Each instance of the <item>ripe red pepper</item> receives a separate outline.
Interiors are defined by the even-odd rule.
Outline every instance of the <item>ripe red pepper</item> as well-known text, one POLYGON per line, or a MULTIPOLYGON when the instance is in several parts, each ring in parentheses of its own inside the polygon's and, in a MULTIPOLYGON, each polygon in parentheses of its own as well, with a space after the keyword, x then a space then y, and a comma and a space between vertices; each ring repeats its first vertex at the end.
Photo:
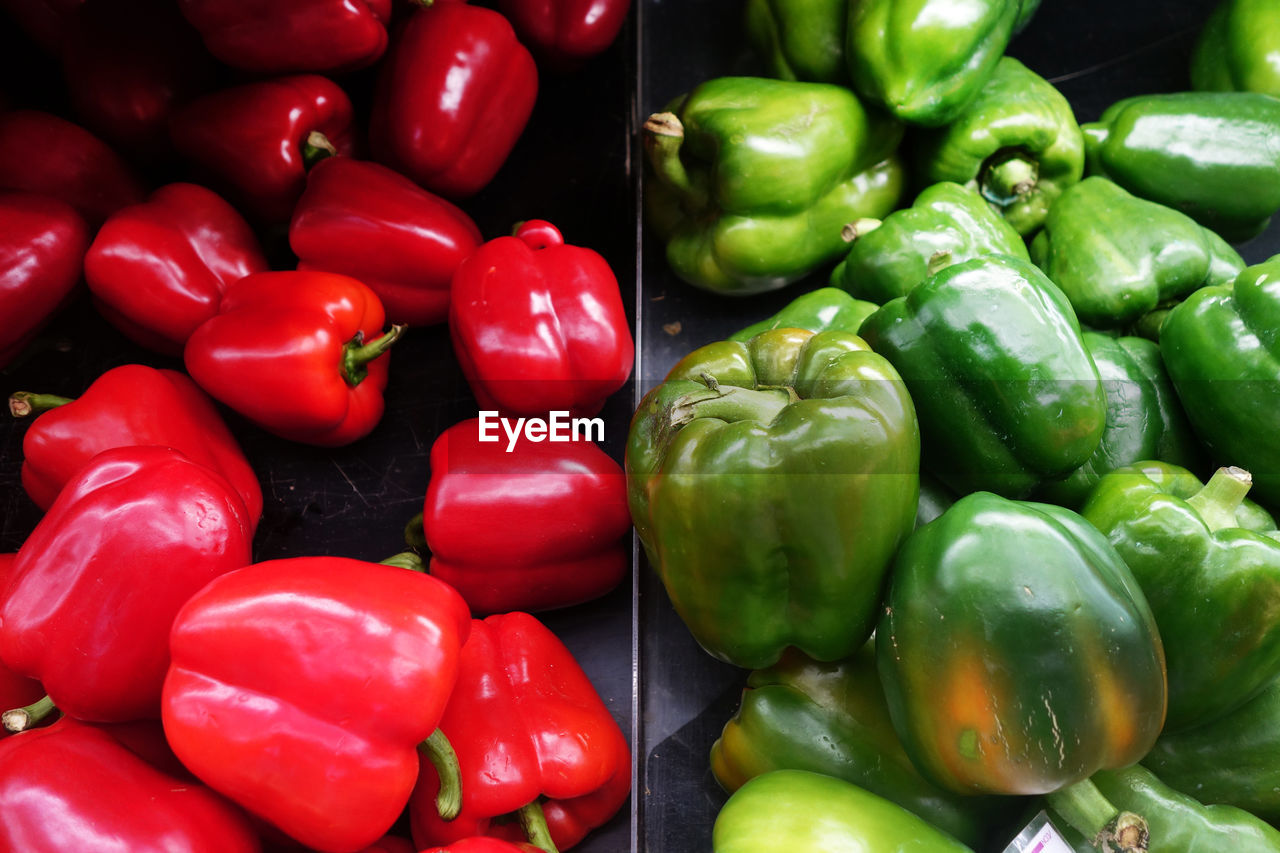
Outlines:
POLYGON ((252 274, 232 284, 224 294, 219 313, 197 328, 188 341, 183 355, 188 372, 205 391, 270 432, 287 439, 322 446, 340 446, 371 433, 383 414, 388 364, 387 350, 404 329, 398 325, 383 335, 384 311, 375 293, 356 279, 329 273, 288 271, 252 274))
POLYGON ((85 279, 103 316, 137 343, 168 355, 180 355, 187 339, 196 327, 217 313, 223 292, 230 283, 252 273, 268 270, 268 263, 248 222, 228 203, 212 191, 196 184, 176 183, 158 188, 145 202, 116 211, 99 230, 84 260, 85 279))
POLYGON ((379 75, 370 127, 370 144, 375 157, 430 190, 450 198, 468 197, 487 185, 505 161, 529 119, 537 95, 537 70, 531 54, 518 40, 509 22, 497 11, 456 2, 440 2, 413 12, 393 43, 379 75))
POLYGON ((173 751, 201 780, 301 842, 320 851, 353 851, 376 842, 400 816, 415 782, 419 744, 435 731, 458 672, 459 650, 470 628, 465 602, 444 582, 406 569, 335 557, 305 557, 260 563, 217 579, 193 596, 174 619, 171 637, 172 665, 164 685, 163 723, 173 751))
POLYGON ((543 853, 542 848, 526 843, 513 843, 490 837, 478 836, 460 840, 444 847, 433 847, 419 853, 543 853))
POLYGON ((616 587, 628 568, 630 523, 624 474, 620 466, 588 439, 562 443, 518 441, 508 453, 508 438, 495 428, 492 433, 498 441, 480 441, 480 420, 471 419, 450 427, 433 444, 430 455, 431 477, 426 493, 423 518, 425 538, 431 553, 429 571, 457 589, 476 614, 542 610, 568 606, 596 598, 616 587))
POLYGON ((22 546, 0 603, 0 660, 17 672, 40 680, 55 705, 70 716, 93 721, 121 721, 158 716, 161 687, 168 664, 167 635, 175 614, 186 600, 214 577, 251 562, 251 533, 243 503, 224 477, 167 447, 130 447, 108 450, 94 457, 66 486, 22 546))
POLYGON ((499 0, 499 9, 510 21, 523 43, 529 46, 538 59, 559 70, 573 70, 586 60, 607 50, 616 38, 627 16, 631 0, 499 0))
POLYGON ((337 84, 319 75, 296 75, 234 86, 199 97, 174 113, 170 128, 176 150, 227 188, 228 194, 253 216, 269 223, 288 222, 296 202, 305 188, 307 166, 329 153, 348 155, 354 152, 352 102, 337 84))
MULTIPOLYGON (((21 708, 41 700, 45 695, 45 690, 39 682, 16 673, 0 662, 0 709, 21 708)), ((13 553, 0 553, 0 590, 4 589, 17 555, 13 553)), ((11 733, 0 726, 0 739, 11 733)))
POLYGON ((257 526, 264 502, 258 479, 213 403, 190 378, 180 372, 133 364, 113 368, 100 375, 77 400, 20 392, 11 397, 10 409, 18 418, 40 412, 24 434, 21 479, 26 492, 41 509, 48 510, 64 487, 96 454, 112 448, 146 445, 174 448, 192 461, 221 473, 242 497, 251 529, 257 526))
POLYGON ((318 270, 349 275, 362 281, 377 293, 391 322, 422 326, 447 320, 451 278, 459 263, 484 240, 470 216, 453 204, 420 188, 402 175, 376 163, 337 157, 321 161, 308 173, 307 188, 295 208, 289 232, 290 246, 299 258, 298 270, 318 270))
POLYGON ((277 73, 303 71, 343 71, 370 65, 382 55, 387 45, 386 25, 391 17, 392 0, 178 0, 181 11, 202 35, 208 48, 216 57, 232 67, 255 72, 277 73))
POLYGON ((565 410, 576 416, 598 413, 606 398, 625 384, 634 362, 634 343, 615 276, 604 258, 590 249, 564 244, 562 234, 548 222, 533 220, 520 224, 514 235, 487 242, 461 263, 453 279, 449 321, 454 350, 481 409, 496 409, 511 415, 545 415, 548 411, 565 410))
POLYGON ((88 229, 82 217, 70 205, 53 197, 26 193, 0 192, 0 318, 0 368, 9 363, 71 295, 81 276, 82 265, 89 238, 88 229))
POLYGON ((56 55, 61 52, 65 35, 77 9, 85 0, 0 0, 0 8, 6 11, 26 36, 48 53, 56 55))
POLYGON ((92 850, 118 849, 136 853, 169 853, 178 849, 190 853, 256 853, 261 849, 256 835, 241 811, 203 786, 170 776, 138 757, 104 730, 65 718, 51 726, 4 740, 0 745, 0 850, 81 853, 92 850))
MULTIPOLYGON (((440 785, 435 768, 425 761, 409 807, 414 842, 423 847, 449 843, 474 835, 489 835, 511 841, 527 840, 520 824, 527 819, 537 826, 539 814, 543 815, 555 847, 565 851, 618 812, 630 791, 630 752, 623 733, 576 660, 556 635, 531 615, 517 612, 473 621, 470 636, 462 649, 457 682, 439 726, 455 748, 461 773, 462 809, 455 820, 443 821, 432 806, 440 785), (520 811, 521 822, 500 822, 493 819, 520 811)), ((548 850, 537 837, 527 839, 548 850)))

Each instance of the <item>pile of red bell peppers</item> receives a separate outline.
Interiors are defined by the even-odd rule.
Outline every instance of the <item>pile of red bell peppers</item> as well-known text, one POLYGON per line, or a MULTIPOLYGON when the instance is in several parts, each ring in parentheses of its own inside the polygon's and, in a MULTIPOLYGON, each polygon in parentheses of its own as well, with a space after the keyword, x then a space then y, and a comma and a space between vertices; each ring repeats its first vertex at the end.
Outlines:
POLYGON ((623 810, 632 780, 629 738, 566 643, 533 613, 586 604, 615 589, 627 573, 630 523, 622 468, 593 435, 576 430, 629 382, 635 353, 629 314, 610 263, 528 209, 510 209, 511 236, 481 232, 467 207, 506 164, 537 104, 539 74, 580 75, 617 39, 629 0, 503 0, 499 11, 454 0, 399 5, 387 0, 0 0, 0 30, 11 27, 63 77, 0 93, 0 377, 8 383, 53 346, 65 314, 91 312, 119 333, 134 362, 96 365, 88 387, 4 388, 12 415, 23 420, 20 494, 4 497, 44 511, 14 553, 0 556, 0 849, 84 853, 110 842, 130 851, 553 851, 571 848, 623 810), (474 398, 475 419, 419 427, 436 432, 420 520, 405 518, 410 548, 379 563, 344 554, 301 553, 265 560, 256 533, 272 502, 242 437, 259 433, 321 461, 325 449, 377 441, 398 340, 442 334, 474 398), (511 424, 556 423, 572 417, 571 441, 514 440, 511 424))

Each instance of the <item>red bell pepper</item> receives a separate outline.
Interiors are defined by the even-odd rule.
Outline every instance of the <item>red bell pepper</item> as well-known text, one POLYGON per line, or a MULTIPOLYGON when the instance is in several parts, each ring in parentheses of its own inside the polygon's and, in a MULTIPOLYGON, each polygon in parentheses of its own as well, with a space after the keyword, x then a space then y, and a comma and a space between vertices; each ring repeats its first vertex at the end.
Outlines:
POLYGON ((188 372, 205 391, 272 433, 291 440, 322 446, 341 446, 371 433, 383 414, 388 365, 387 350, 405 328, 397 325, 383 335, 384 311, 372 290, 353 278, 329 273, 295 271, 258 273, 233 282, 224 295, 219 313, 197 328, 188 341, 183 355, 188 372))
POLYGON ((230 66, 248 71, 274 73, 305 71, 345 71, 370 65, 382 55, 387 45, 386 25, 391 17, 392 0, 178 0, 181 11, 202 35, 209 50, 218 58, 230 66))
POLYGON ((159 716, 161 687, 168 664, 167 634, 175 614, 189 597, 217 575, 249 564, 251 532, 242 502, 223 476, 166 447, 131 447, 108 450, 96 456, 67 485, 21 547, 0 605, 0 660, 15 671, 40 680, 53 703, 66 714, 90 721, 122 721, 159 716))
POLYGON ((539 60, 558 70, 573 70, 586 60, 607 50, 614 41, 627 17, 631 0, 499 0, 499 9, 509 19, 523 43, 530 47, 539 60))
POLYGON ((65 486, 96 454, 112 448, 146 445, 174 448, 194 462, 221 473, 243 499, 251 529, 257 525, 264 501, 258 479, 213 403, 188 376, 179 372, 134 364, 113 368, 100 375, 77 400, 19 392, 10 399, 10 409, 19 418, 40 412, 28 428, 23 440, 22 484, 31 498, 41 509, 48 510, 65 486))
POLYGON ((217 313, 223 292, 230 283, 252 273, 266 271, 269 265, 249 224, 232 206, 212 191, 196 184, 176 183, 158 188, 145 202, 122 209, 111 216, 97 234, 85 258, 85 279, 101 313, 136 343, 166 354, 179 356, 193 329, 217 313))
POLYGON ((227 193, 254 217, 269 223, 288 222, 295 204, 305 188, 307 167, 319 158, 334 153, 346 156, 354 152, 352 103, 344 91, 335 83, 319 75, 295 75, 245 84, 201 96, 175 112, 169 127, 176 150, 227 188, 227 193))
POLYGON ((496 428, 489 434, 499 441, 481 441, 479 420, 473 419, 449 427, 435 442, 430 453, 431 476, 424 503, 424 534, 431 553, 430 572, 456 588, 476 614, 542 610, 577 604, 599 597, 615 587, 626 573, 629 555, 630 517, 627 504, 625 476, 619 464, 588 440, 557 443, 521 441, 507 453, 507 440, 496 428))
POLYGON ((534 617, 518 612, 475 620, 461 654, 457 681, 440 725, 456 751, 461 777, 462 809, 455 819, 445 822, 432 806, 441 783, 433 766, 425 761, 409 807, 414 842, 423 847, 449 843, 474 835, 489 835, 513 841, 526 841, 522 823, 537 824, 540 811, 555 847, 563 851, 578 843, 590 830, 605 823, 621 808, 630 790, 630 751, 623 733, 584 672, 560 639, 534 617), (494 820, 518 812, 522 820, 513 823, 494 820))
POLYGON ((32 110, 17 110, 0 114, 0 188, 51 195, 71 204, 94 229, 112 213, 124 206, 140 202, 145 194, 143 187, 123 160, 103 142, 84 128, 49 113, 32 110))
POLYGON ((256 853, 261 847, 243 812, 203 786, 168 775, 144 761, 103 730, 65 718, 48 727, 0 741, 0 850, 48 853, 83 853, 87 851, 126 850, 130 853, 256 853))
POLYGON ((519 225, 513 237, 501 237, 484 244, 460 265, 453 279, 449 321, 454 350, 481 409, 495 409, 511 415, 545 415, 548 411, 563 410, 577 416, 598 413, 606 398, 625 384, 634 362, 634 343, 615 276, 604 258, 590 249, 565 244, 559 231, 550 223, 533 219, 519 225))
POLYGON ((531 54, 517 39, 511 25, 498 11, 456 2, 440 2, 412 13, 384 60, 376 90, 370 127, 371 148, 375 157, 430 190, 450 198, 468 197, 487 185, 505 161, 529 119, 537 95, 537 70, 531 54))
MULTIPOLYGON (((39 682, 16 673, 0 662, 0 709, 20 708, 37 702, 45 696, 45 690, 39 682)), ((0 553, 0 591, 4 588, 17 555, 13 553, 0 553)), ((7 729, 0 727, 0 739, 10 734, 7 729)))
POLYGON ((391 322, 422 326, 447 320, 451 278, 459 263, 484 240, 472 219, 454 204, 425 191, 400 174, 376 163, 333 157, 318 163, 308 174, 307 188, 295 208, 289 232, 290 245, 299 259, 299 270, 318 270, 349 275, 362 281, 377 293, 391 322))
POLYGON ((76 10, 85 0, 0 0, 0 8, 6 11, 26 36, 48 53, 56 55, 61 53, 65 36, 76 10))
POLYGON ((171 638, 172 665, 164 685, 163 723, 174 752, 201 780, 301 842, 320 851, 353 851, 376 842, 398 819, 415 784, 418 746, 436 729, 458 672, 459 650, 470 628, 466 605, 453 589, 432 577, 400 568, 335 557, 305 557, 260 563, 219 578, 194 595, 174 620, 171 638))
POLYGON ((89 236, 85 221, 69 204, 52 197, 26 193, 0 192, 0 315, 4 320, 0 327, 0 368, 11 361, 71 295, 80 278, 89 236))
POLYGON ((542 853, 542 849, 531 844, 521 842, 517 843, 509 842, 487 836, 478 836, 460 840, 445 847, 433 847, 419 853, 542 853))

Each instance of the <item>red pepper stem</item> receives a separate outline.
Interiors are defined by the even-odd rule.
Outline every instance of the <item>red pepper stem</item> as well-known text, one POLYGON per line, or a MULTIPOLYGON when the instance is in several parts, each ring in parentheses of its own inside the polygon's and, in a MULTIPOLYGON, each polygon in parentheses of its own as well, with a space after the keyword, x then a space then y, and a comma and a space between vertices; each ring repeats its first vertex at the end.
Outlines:
POLYGON ((304 167, 307 171, 321 161, 337 154, 337 149, 329 139, 321 131, 312 131, 306 138, 301 147, 301 151, 304 167))
POLYGON ((1236 511, 1251 488, 1252 482, 1251 474, 1246 470, 1234 466, 1219 468, 1204 487, 1186 501, 1200 516, 1211 532, 1240 526, 1236 518, 1236 511))
POLYGON ((422 558, 416 553, 412 551, 404 551, 381 560, 380 564, 397 567, 421 573, 426 573, 426 566, 422 558))
POLYGON ((558 849, 553 840, 542 808, 539 802, 535 800, 520 808, 516 813, 530 843, 547 853, 559 853, 558 849))
POLYGON ((445 734, 438 727, 429 737, 418 745, 419 751, 427 757, 436 770, 440 783, 436 799, 437 810, 442 819, 449 821, 457 817, 462 807, 462 786, 460 770, 456 754, 445 734))
POLYGON ((8 710, 0 716, 5 730, 15 733, 24 731, 42 721, 57 710, 51 698, 47 695, 25 707, 8 710))
POLYGON ((424 515, 420 512, 407 523, 404 529, 404 540, 406 545, 415 552, 421 555, 429 552, 428 544, 425 538, 424 515))
POLYGON ((1145 820, 1140 816, 1131 812, 1121 812, 1106 798, 1091 780, 1086 779, 1046 795, 1047 804, 1098 849, 1120 853, 1148 853, 1148 829, 1145 820))
POLYGON ((363 332, 358 331, 355 337, 345 345, 340 368, 344 381, 351 387, 355 387, 367 377, 367 365, 385 353, 390 347, 403 333, 407 327, 403 324, 393 325, 389 331, 369 343, 364 342, 363 332))
POLYGON ((39 394, 31 392, 20 391, 13 394, 9 397, 9 409, 14 418, 23 418, 34 415, 74 402, 74 398, 69 398, 48 394, 39 394))

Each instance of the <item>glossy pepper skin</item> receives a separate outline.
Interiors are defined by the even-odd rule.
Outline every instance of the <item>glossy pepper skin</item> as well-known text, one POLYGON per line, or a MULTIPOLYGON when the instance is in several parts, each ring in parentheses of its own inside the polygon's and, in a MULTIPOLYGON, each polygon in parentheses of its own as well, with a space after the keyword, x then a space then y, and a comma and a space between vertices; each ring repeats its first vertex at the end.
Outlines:
POLYGON ((383 836, 405 808, 418 771, 416 746, 436 729, 458 672, 459 652, 471 626, 464 601, 442 581, 406 569, 335 557, 304 557, 263 562, 224 576, 192 596, 173 621, 170 645, 173 660, 164 682, 163 719, 166 735, 177 757, 204 782, 309 847, 332 853, 359 849, 383 836))
POLYGON ((1030 263, 1012 257, 989 255, 947 267, 868 317, 859 334, 901 373, 919 412, 923 445, 923 467, 958 494, 984 489, 1015 497, 1026 495, 1040 481, 1063 477, 1087 461, 1097 448, 1105 427, 1106 398, 1098 373, 1084 345, 1075 317, 1063 293, 1030 263))
POLYGON ((1029 260, 1026 246, 1021 237, 974 189, 950 182, 940 182, 927 188, 919 194, 911 207, 894 211, 878 224, 873 220, 851 230, 852 242, 849 252, 833 271, 830 282, 859 298, 880 304, 906 294, 918 284, 945 267, 988 254, 999 254, 1029 260))
POLYGON ((605 823, 624 804, 630 790, 630 748, 616 721, 575 659, 554 633, 530 614, 515 612, 473 621, 459 660, 458 679, 439 725, 456 751, 461 774, 462 808, 455 820, 442 821, 434 805, 439 779, 433 766, 425 761, 409 809, 414 841, 420 847, 452 843, 473 835, 490 835, 517 843, 526 840, 520 823, 494 820, 533 804, 542 810, 554 846, 563 851, 579 843, 590 830, 605 823))
POLYGON ((730 336, 728 340, 744 343, 764 331, 782 328, 797 328, 816 333, 829 330, 841 331, 855 334, 864 319, 880 307, 873 303, 853 298, 843 290, 833 287, 825 287, 808 292, 797 297, 772 316, 742 329, 730 336))
POLYGON ((603 257, 591 249, 567 244, 556 226, 537 219, 519 224, 513 236, 489 240, 463 260, 453 275, 449 312, 449 327, 454 351, 480 408, 515 415, 545 416, 548 411, 565 410, 575 416, 596 414, 610 395, 626 384, 634 362, 634 343, 616 277, 603 257))
MULTIPOLYGON (((0 661, 0 707, 6 710, 28 706, 46 697, 45 690, 38 681, 21 675, 11 670, 0 661)), ((16 553, 0 553, 0 592, 4 589, 17 557, 16 553)), ((11 734, 7 729, 0 727, 0 740, 11 734)))
POLYGON ((791 644, 818 660, 835 660, 855 652, 869 636, 891 556, 913 524, 918 490, 919 439, 912 402, 896 370, 856 335, 777 328, 745 342, 718 342, 691 352, 640 403, 631 423, 626 456, 630 509, 637 533, 675 608, 699 644, 716 658, 750 669, 771 666, 791 644))
POLYGON ((1250 91, 1280 96, 1280 5, 1274 0, 1221 0, 1204 25, 1192 55, 1190 74, 1193 88, 1202 91, 1250 91))
POLYGON ((527 843, 513 843, 494 838, 483 836, 477 836, 460 840, 443 847, 432 847, 419 853, 543 853, 539 848, 527 843))
POLYGON ((624 540, 630 529, 623 469, 588 438, 562 443, 520 441, 512 446, 495 422, 481 436, 481 421, 472 418, 448 428, 432 445, 430 456, 431 478, 427 486, 423 515, 425 538, 431 554, 428 571, 457 589, 475 614, 546 610, 589 601, 615 588, 627 571, 630 543, 624 540))
POLYGON ((170 659, 166 638, 175 613, 189 597, 212 579, 251 562, 251 530, 242 501, 223 476, 166 447, 123 447, 98 453, 64 488, 19 551, 0 604, 0 658, 13 670, 40 680, 56 706, 71 716, 91 721, 121 721, 158 716, 161 685, 170 659))
POLYGON ((849 81, 844 46, 849 0, 748 0, 744 5, 744 20, 747 39, 757 56, 764 62, 770 76, 785 80, 797 80, 847 85, 849 81))
POLYGON ((198 326, 217 313, 223 292, 229 284, 252 273, 267 271, 269 266, 251 226, 231 205, 214 192, 196 184, 174 183, 156 189, 145 202, 118 210, 103 224, 85 258, 85 278, 101 314, 136 343, 168 355, 180 355, 188 337, 198 326))
POLYGON ((725 76, 705 82, 671 104, 670 110, 650 116, 643 129, 650 170, 646 182, 646 220, 666 244, 666 258, 678 278, 713 292, 742 295, 777 289, 799 279, 847 251, 840 229, 857 219, 882 217, 895 207, 905 182, 902 166, 893 156, 903 131, 898 123, 868 111, 851 92, 835 85, 725 76))
POLYGON ((1022 236, 1032 234, 1043 222, 1054 200, 1068 187, 1080 180, 1084 171, 1084 140, 1068 100, 1048 82, 1013 57, 1003 57, 976 95, 947 126, 920 133, 915 146, 916 181, 924 185, 949 180, 977 190, 1022 236))
POLYGON ((573 72, 587 60, 606 51, 617 38, 630 8, 630 0, 500 0, 498 7, 511 23, 523 45, 527 45, 542 62, 554 69, 573 72))
POLYGON ((289 229, 290 246, 299 259, 298 269, 339 273, 359 279, 377 293, 391 322, 416 326, 440 323, 447 319, 452 276, 461 262, 484 241, 471 216, 450 202, 424 190, 405 177, 379 164, 345 158, 326 158, 308 172, 307 187, 294 210, 289 229))
POLYGON ((328 152, 346 156, 355 153, 353 109, 348 95, 335 83, 319 75, 303 74, 270 79, 222 89, 195 99, 173 114, 170 124, 171 138, 179 154, 212 177, 249 217, 271 224, 288 222, 296 202, 306 188, 306 167, 328 152))
POLYGON ((767 853, 783 849, 795 853, 826 853, 835 849, 873 850, 877 853, 972 853, 971 849, 905 809, 844 780, 809 771, 784 769, 770 772, 749 781, 729 798, 718 814, 713 829, 713 853, 767 853))
POLYGON ((1108 177, 1135 195, 1178 209, 1233 243, 1245 240, 1262 231, 1273 214, 1280 209, 1280 99, 1253 92, 1182 92, 1126 98, 1110 106, 1097 121, 1083 125, 1088 174, 1108 177), (1168 144, 1175 134, 1179 144, 1168 144))
POLYGON ((497 11, 459 2, 441 2, 415 11, 407 20, 384 61, 377 84, 369 130, 370 146, 374 157, 429 190, 452 199, 469 197, 487 185, 503 165, 530 117, 538 89, 536 64, 530 52, 518 41, 510 23, 497 11))
POLYGON ((403 326, 383 334, 384 313, 377 296, 357 280, 336 274, 297 271, 257 273, 234 282, 224 294, 218 314, 199 326, 187 341, 183 358, 189 374, 206 392, 272 433, 291 440, 322 446, 341 446, 371 433, 383 414, 388 365, 387 349, 401 333, 403 326))

